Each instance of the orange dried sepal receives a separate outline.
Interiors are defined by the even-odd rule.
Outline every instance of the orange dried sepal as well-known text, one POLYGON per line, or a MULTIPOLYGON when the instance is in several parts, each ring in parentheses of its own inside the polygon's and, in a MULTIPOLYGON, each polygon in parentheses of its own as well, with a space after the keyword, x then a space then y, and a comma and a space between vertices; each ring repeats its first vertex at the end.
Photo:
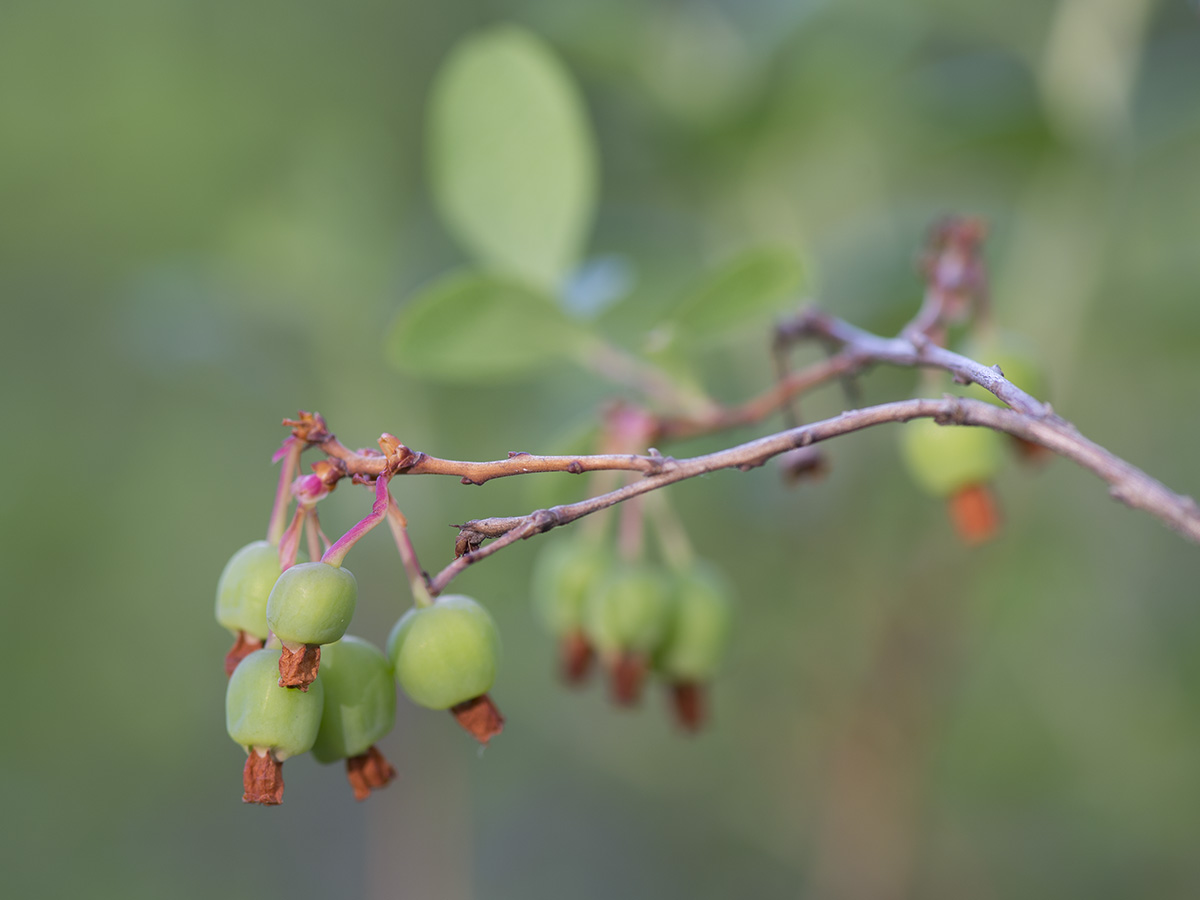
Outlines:
POLYGON ((265 646, 265 641, 248 634, 244 631, 239 630, 235 638, 234 644, 225 656, 224 666, 225 674, 230 677, 242 659, 265 646))
POLYGON ((243 802, 265 805, 278 805, 282 803, 284 784, 282 774, 282 763, 275 759, 271 753, 251 750, 245 764, 243 772, 243 802))
POLYGON ((948 502, 951 517, 958 535, 967 545, 978 545, 989 541, 998 534, 1001 521, 998 505, 993 493, 987 485, 977 484, 967 486, 951 495, 948 502))
POLYGON ((397 777, 397 771, 373 744, 365 753, 345 759, 347 779, 352 788, 357 801, 365 800, 373 790, 380 789, 386 786, 397 777))
POLYGON ((285 645, 282 649, 279 661, 279 686, 299 689, 306 692, 316 677, 318 672, 321 649, 319 645, 303 645, 295 651, 291 650, 285 645))
POLYGON ((489 696, 485 694, 451 707, 451 712, 460 725, 482 744, 486 745, 492 738, 501 733, 505 720, 489 696))

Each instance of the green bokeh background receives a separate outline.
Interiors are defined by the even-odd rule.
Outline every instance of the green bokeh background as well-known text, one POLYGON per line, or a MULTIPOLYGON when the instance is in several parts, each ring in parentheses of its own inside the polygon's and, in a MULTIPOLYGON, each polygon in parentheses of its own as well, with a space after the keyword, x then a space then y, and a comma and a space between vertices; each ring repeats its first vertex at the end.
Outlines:
MULTIPOLYGON (((1200 616, 1197 551, 1154 520, 1112 503, 1098 480, 1062 461, 999 478, 1008 528, 995 544, 969 551, 953 541, 941 509, 907 482, 886 428, 837 441, 828 480, 785 492, 774 469, 714 474, 671 490, 696 545, 736 583, 741 615, 709 732, 693 740, 676 735, 656 694, 635 714, 610 710, 599 686, 570 694, 553 681, 553 647, 537 628, 526 597, 537 541, 497 554, 455 584, 488 604, 505 636, 505 663, 494 694, 509 719, 505 734, 481 754, 448 718, 401 703, 397 730, 381 744, 402 775, 385 793, 356 806, 339 772, 302 759, 287 763, 287 804, 268 811, 239 803, 241 752, 223 733, 224 635, 211 618, 215 579, 228 556, 266 527, 282 415, 317 408, 351 446, 370 445, 382 430, 439 456, 480 459, 560 448, 613 391, 566 365, 539 381, 447 387, 400 376, 385 365, 381 335, 406 295, 464 259, 431 211, 423 155, 425 96, 438 63, 461 36, 496 22, 519 22, 551 43, 581 84, 600 144, 603 185, 589 254, 615 258, 637 279, 635 297, 609 324, 636 349, 661 302, 731 252, 766 241, 796 248, 815 261, 819 302, 867 328, 894 331, 921 294, 912 259, 930 220, 948 210, 986 215, 996 315, 1046 354, 1054 405, 1087 434, 1185 493, 1200 493, 1194 454, 1200 434, 1200 20, 1184 0, 834 2, 292 2, 212 0, 6 1, 0 9, 0 361, 4 419, 4 725, 0 732, 0 873, 11 897, 764 897, 1195 897, 1200 890, 1200 616)), ((449 560, 456 522, 570 498, 581 482, 550 477, 466 487, 450 479, 404 479, 395 488, 426 566, 449 560)), ((353 555, 362 595, 355 631, 380 643, 408 602, 394 553, 381 535, 353 555)), ((707 357, 709 388, 727 400, 748 396, 770 377, 761 340, 707 357)), ((878 371, 864 382, 863 404, 909 395, 913 374, 878 371)), ((347 488, 326 501, 329 532, 361 516, 366 497, 347 488)), ((809 417, 835 414, 846 401, 831 389, 805 404, 809 417)))

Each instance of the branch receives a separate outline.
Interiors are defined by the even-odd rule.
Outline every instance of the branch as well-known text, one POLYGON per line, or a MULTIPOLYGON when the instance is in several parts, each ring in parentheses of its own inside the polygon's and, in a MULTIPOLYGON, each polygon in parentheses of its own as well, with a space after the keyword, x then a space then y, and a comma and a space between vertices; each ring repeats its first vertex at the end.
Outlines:
POLYGON ((518 452, 501 461, 477 462, 446 460, 410 449, 388 434, 379 441, 385 452, 348 450, 328 431, 320 415, 301 414, 299 420, 285 420, 297 438, 327 453, 325 480, 348 476, 368 480, 382 473, 457 475, 464 483, 481 484, 495 478, 531 473, 618 471, 640 472, 643 478, 583 501, 536 511, 523 516, 476 519, 459 526, 455 560, 428 582, 435 597, 464 569, 507 546, 665 486, 723 469, 749 470, 782 453, 881 424, 930 416, 941 425, 987 427, 1044 447, 1082 466, 1109 484, 1111 497, 1155 516, 1189 540, 1200 544, 1200 509, 1192 498, 1173 492, 1157 480, 1087 438, 1049 406, 1007 381, 997 367, 990 367, 941 347, 931 335, 943 326, 944 311, 960 301, 960 292, 978 289, 979 272, 969 265, 938 268, 947 284, 927 294, 926 303, 900 337, 886 338, 864 331, 813 307, 777 326, 776 340, 783 345, 814 338, 837 350, 831 357, 785 377, 769 391, 737 407, 709 407, 697 415, 673 418, 648 416, 646 433, 656 439, 698 435, 762 420, 802 392, 877 364, 942 369, 962 384, 978 384, 1008 405, 1008 409, 968 398, 913 399, 848 411, 832 419, 795 427, 714 453, 680 460, 657 453, 541 456, 518 452))

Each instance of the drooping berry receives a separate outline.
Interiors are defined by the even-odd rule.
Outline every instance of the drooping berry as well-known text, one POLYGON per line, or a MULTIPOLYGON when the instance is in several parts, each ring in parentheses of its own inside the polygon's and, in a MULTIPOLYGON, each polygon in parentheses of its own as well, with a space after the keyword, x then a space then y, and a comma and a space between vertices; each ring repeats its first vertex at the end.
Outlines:
POLYGON ((396 686, 388 660, 380 650, 362 638, 346 635, 341 639, 325 646, 322 653, 320 679, 323 685, 324 707, 319 731, 311 751, 314 758, 323 763, 345 760, 348 779, 358 800, 366 799, 371 790, 385 786, 396 776, 395 770, 373 745, 391 730, 395 723, 396 686))
POLYGON ((711 566, 695 564, 687 570, 676 574, 675 599, 669 632, 655 656, 656 667, 663 673, 671 689, 673 706, 679 723, 688 730, 697 730, 707 718, 705 693, 708 683, 716 673, 727 646, 732 620, 732 592, 725 578, 711 566))
POLYGON ((616 567, 589 594, 585 610, 585 631, 609 671, 613 699, 621 705, 634 705, 640 697, 641 687, 653 653, 663 641, 669 627, 673 599, 670 583, 662 571, 650 565, 623 564, 616 567))
POLYGON ((999 512, 988 483, 997 473, 1003 461, 1002 434, 987 428, 938 424, 931 419, 918 419, 905 424, 902 436, 902 455, 910 473, 920 486, 935 496, 947 499, 952 520, 960 537, 968 544, 982 543, 995 535, 999 526, 999 512))
POLYGON ((433 709, 451 709, 460 723, 484 744, 502 729, 503 719, 487 695, 495 679, 500 650, 499 637, 494 621, 484 608, 471 598, 460 595, 446 595, 438 598, 431 606, 411 608, 396 624, 388 638, 387 649, 397 679, 407 695, 417 704, 433 709))
POLYGON ((588 594, 613 564, 611 554, 595 542, 583 537, 549 543, 539 557, 533 580, 533 589, 535 609, 549 632, 559 641, 561 673, 565 681, 572 684, 580 683, 587 677, 593 655, 593 649, 584 632, 584 612, 588 594))
POLYGON ((226 725, 230 737, 247 751, 248 756, 243 775, 244 801, 269 805, 281 803, 283 790, 282 764, 287 758, 307 752, 316 740, 323 712, 323 693, 321 680, 314 681, 307 692, 291 691, 278 685, 279 650, 262 649, 251 653, 240 662, 229 680, 226 697, 226 725))
POLYGON ((320 657, 320 645, 332 643, 344 635, 355 610, 357 595, 357 583, 352 573, 345 568, 318 561, 294 565, 281 574, 270 593, 266 613, 268 625, 283 644, 284 651, 280 658, 279 676, 281 685, 305 690, 317 673, 320 657))
POLYGON ((218 581, 215 612, 218 623, 234 635, 235 641, 225 660, 226 675, 230 676, 240 660, 253 651, 262 648, 268 633, 266 607, 269 594, 281 572, 278 547, 264 541, 257 541, 244 546, 233 555, 226 565, 218 581))

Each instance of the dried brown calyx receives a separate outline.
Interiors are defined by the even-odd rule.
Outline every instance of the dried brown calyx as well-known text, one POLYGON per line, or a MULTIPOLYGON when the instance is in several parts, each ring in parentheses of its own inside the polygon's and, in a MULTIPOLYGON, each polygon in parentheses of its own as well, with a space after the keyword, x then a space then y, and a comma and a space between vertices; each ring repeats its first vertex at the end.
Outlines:
POLYGON ((996 536, 1000 526, 1000 515, 998 505, 991 489, 985 484, 967 485, 949 497, 950 514, 956 530, 961 539, 970 546, 984 543, 996 536))
POLYGON ((282 803, 284 784, 282 774, 282 765, 269 750, 251 748, 243 770, 243 802, 265 805, 278 805, 282 803))
POLYGON ((686 731, 698 732, 708 720, 707 688, 705 684, 694 681, 676 681, 669 685, 671 706, 678 724, 686 731))
POLYGON ((356 800, 361 801, 366 799, 372 791, 386 786, 398 776, 396 770, 377 748, 373 744, 365 753, 345 759, 347 779, 351 786, 356 800))
POLYGON ((625 651, 611 659, 608 664, 611 696, 615 703, 622 706, 635 706, 640 700, 642 688, 649 668, 647 659, 644 655, 629 651, 625 651))
POLYGON ((296 688, 306 692, 316 677, 318 672, 321 649, 319 645, 301 645, 293 650, 285 644, 282 648, 279 664, 280 677, 278 682, 281 687, 296 688))
POLYGON ((451 707, 451 712, 460 725, 482 744, 486 744, 503 730, 504 718, 488 695, 485 694, 451 707))
POLYGON ((581 685, 589 675, 594 655, 593 648, 583 632, 577 629, 566 634, 560 641, 560 669, 562 678, 568 685, 581 685))
POLYGON ((234 643, 226 655, 224 663, 225 674, 230 677, 242 659, 265 646, 265 641, 248 634, 244 631, 238 630, 234 643))

